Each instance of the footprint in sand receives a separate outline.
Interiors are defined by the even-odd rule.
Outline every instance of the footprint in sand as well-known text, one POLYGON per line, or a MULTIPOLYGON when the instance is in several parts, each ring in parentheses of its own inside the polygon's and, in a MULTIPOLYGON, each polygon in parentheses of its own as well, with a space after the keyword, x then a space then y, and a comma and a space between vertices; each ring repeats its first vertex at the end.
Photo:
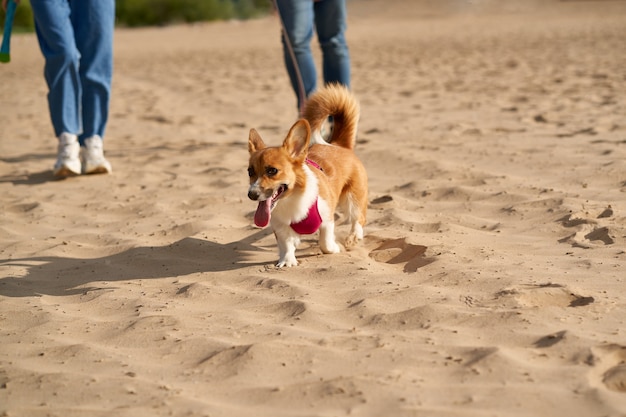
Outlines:
POLYGON ((567 332, 564 330, 542 337, 533 343, 538 348, 546 348, 551 347, 555 345, 564 340, 567 332))
POLYGON ((378 246, 368 254, 371 258, 378 262, 390 264, 404 264, 403 272, 415 272, 420 268, 434 262, 434 259, 430 258, 424 256, 427 249, 426 246, 411 244, 406 241, 406 238, 392 239, 385 239, 373 238, 378 241, 378 246))
POLYGON ((304 302, 296 300, 291 300, 283 302, 276 303, 260 306, 256 306, 247 310, 251 313, 258 317, 261 316, 266 316, 270 320, 274 322, 279 323, 289 319, 297 318, 299 319, 307 310, 307 306, 304 302))
POLYGON ((621 392, 626 392, 626 364, 623 364, 612 367, 604 373, 603 383, 611 390, 621 392))
POLYGON ((227 378, 236 375, 244 367, 252 361, 253 358, 252 351, 255 345, 248 344, 219 348, 199 360, 196 366, 204 372, 211 372, 217 377, 227 378))
POLYGON ((595 301, 593 297, 580 295, 575 293, 563 285, 552 283, 545 283, 547 284, 531 285, 521 287, 502 290, 496 294, 496 299, 500 302, 512 301, 516 306, 523 307, 547 307, 551 306, 560 307, 582 307, 590 304, 595 301))
POLYGON ((610 245, 615 242, 610 227, 603 227, 598 225, 598 219, 604 219, 609 218, 614 214, 610 206, 595 217, 596 219, 589 218, 589 216, 581 214, 569 214, 557 220, 563 226, 568 229, 572 228, 576 229, 576 232, 563 238, 558 240, 561 243, 568 243, 575 247, 586 248, 590 248, 596 245, 610 245))
POLYGON ((590 363, 595 367, 593 374, 597 380, 599 379, 606 388, 612 391, 626 393, 626 346, 614 344, 609 344, 593 348, 590 363))

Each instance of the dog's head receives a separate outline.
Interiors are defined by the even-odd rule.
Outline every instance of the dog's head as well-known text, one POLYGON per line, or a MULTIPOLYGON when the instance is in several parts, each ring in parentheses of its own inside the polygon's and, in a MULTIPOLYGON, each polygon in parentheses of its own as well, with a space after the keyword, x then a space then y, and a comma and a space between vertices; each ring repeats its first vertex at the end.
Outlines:
POLYGON ((267 147, 258 133, 255 129, 251 129, 248 144, 248 148, 250 156, 248 171, 250 182, 248 197, 254 201, 258 201, 259 205, 255 214, 255 225, 263 227, 269 223, 271 212, 279 200, 287 197, 296 190, 304 188, 305 178, 302 167, 306 159, 311 133, 309 123, 305 120, 300 120, 293 125, 283 143, 281 147, 267 147))

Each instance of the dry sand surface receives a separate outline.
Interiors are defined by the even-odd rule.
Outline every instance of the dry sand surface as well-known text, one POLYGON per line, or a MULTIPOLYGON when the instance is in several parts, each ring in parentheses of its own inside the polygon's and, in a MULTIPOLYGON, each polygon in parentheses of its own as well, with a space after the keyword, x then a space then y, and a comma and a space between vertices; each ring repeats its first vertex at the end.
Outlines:
POLYGON ((455 3, 350 0, 348 34, 353 64, 353 90, 360 100, 362 111, 357 150, 370 176, 369 216, 364 242, 353 251, 322 256, 314 237, 305 238, 298 252, 300 266, 276 270, 277 248, 272 232, 253 227, 254 203, 247 199, 247 134, 255 126, 269 143, 279 144, 296 117, 295 100, 282 65, 277 19, 116 31, 114 88, 105 150, 115 173, 54 181, 50 173, 57 149, 47 113, 41 58, 34 35, 14 35, 11 64, 0 66, 0 416, 372 416, 626 416, 626 1, 554 2, 461 2, 455 3))

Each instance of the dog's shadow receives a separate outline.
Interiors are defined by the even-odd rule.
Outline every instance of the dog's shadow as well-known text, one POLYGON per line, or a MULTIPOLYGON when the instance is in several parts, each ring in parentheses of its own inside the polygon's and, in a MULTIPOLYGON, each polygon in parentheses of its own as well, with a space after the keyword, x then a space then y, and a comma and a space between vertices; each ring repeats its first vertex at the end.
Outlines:
POLYGON ((249 262, 250 252, 258 252, 259 248, 252 243, 270 234, 269 230, 260 230, 249 237, 240 241, 222 244, 191 237, 187 237, 166 246, 147 246, 131 248, 121 252, 103 257, 87 259, 51 256, 0 260, 0 266, 23 266, 27 268, 27 275, 20 277, 7 276, 0 278, 0 295, 11 297, 24 297, 44 295, 63 296, 78 294, 100 288, 95 286, 97 282, 110 282, 183 276, 198 273, 229 271, 257 265, 263 265, 267 263, 249 262))

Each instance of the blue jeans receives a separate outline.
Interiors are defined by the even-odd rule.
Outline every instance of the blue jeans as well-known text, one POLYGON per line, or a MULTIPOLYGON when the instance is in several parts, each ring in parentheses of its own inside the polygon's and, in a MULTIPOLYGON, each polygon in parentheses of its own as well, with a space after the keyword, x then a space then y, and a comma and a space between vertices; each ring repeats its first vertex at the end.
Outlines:
POLYGON ((315 29, 322 52, 323 62, 323 78, 325 83, 331 83, 335 82, 350 87, 350 60, 348 48, 345 37, 347 11, 345 0, 276 0, 276 5, 285 30, 282 39, 285 64, 289 75, 292 86, 298 98, 298 108, 301 109, 307 97, 316 90, 317 74, 310 44, 315 29), (289 44, 292 48, 298 71, 291 55, 289 44), (299 81, 298 72, 301 76, 302 88, 299 81), (289 42, 285 38, 285 31, 289 42))
POLYGON ((81 146, 86 138, 96 135, 103 137, 108 119, 113 62, 113 34, 115 18, 115 0, 30 0, 34 17, 36 32, 45 63, 44 75, 49 89, 48 102, 51 120, 56 136, 64 132, 78 135, 81 146))

